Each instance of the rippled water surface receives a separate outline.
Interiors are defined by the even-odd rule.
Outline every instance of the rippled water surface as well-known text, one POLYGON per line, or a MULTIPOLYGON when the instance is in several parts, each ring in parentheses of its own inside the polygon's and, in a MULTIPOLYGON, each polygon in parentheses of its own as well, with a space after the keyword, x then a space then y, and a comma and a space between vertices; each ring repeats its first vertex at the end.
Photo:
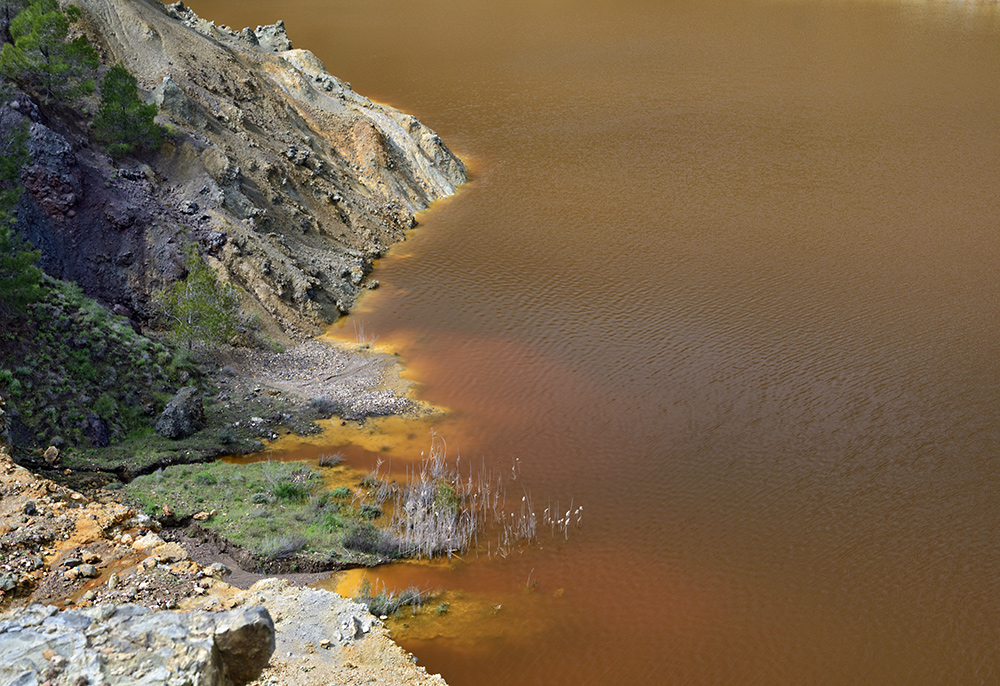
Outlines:
MULTIPOLYGON (((377 266, 382 285, 352 318, 399 351, 424 398, 453 411, 438 427, 454 454, 506 468, 520 458, 520 481, 538 501, 586 507, 582 528, 505 559, 397 566, 379 573, 384 583, 445 587, 450 610, 396 623, 393 631, 427 668, 458 686, 485 684, 987 684, 1000 682, 1000 334, 997 265, 1000 261, 1000 8, 993 3, 871 0, 491 0, 199 0, 191 4, 201 15, 238 27, 284 19, 296 47, 308 47, 357 91, 419 115, 471 164, 474 182, 424 216, 422 227, 377 266)), ((381 457, 405 464, 413 452, 389 443, 349 453, 359 467, 381 457)))

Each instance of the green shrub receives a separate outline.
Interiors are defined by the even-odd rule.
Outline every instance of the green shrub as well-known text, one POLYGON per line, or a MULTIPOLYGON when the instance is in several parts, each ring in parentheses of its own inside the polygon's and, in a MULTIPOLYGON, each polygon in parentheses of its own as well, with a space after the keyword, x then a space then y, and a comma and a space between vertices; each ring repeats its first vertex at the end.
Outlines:
POLYGON ((352 497, 352 492, 350 488, 346 486, 339 486, 329 491, 330 495, 334 498, 343 499, 352 497))
POLYGON ((262 541, 260 550, 262 555, 266 558, 274 560, 289 558, 304 547, 306 542, 302 537, 291 535, 282 535, 280 536, 269 536, 262 541))
POLYGON ((109 420, 117 414, 117 404, 114 398, 107 393, 102 393, 94 404, 93 409, 94 413, 98 415, 105 420, 109 420))
POLYGON ((261 505, 270 504, 274 502, 274 497, 270 494, 263 491, 254 493, 251 497, 250 500, 252 504, 261 505))
POLYGON ((305 501, 309 496, 309 489, 300 484, 285 481, 278 484, 273 488, 272 492, 277 500, 285 502, 292 502, 299 503, 305 501))
POLYGON ((373 592, 371 583, 368 579, 364 579, 359 586, 354 598, 355 601, 366 605, 371 613, 377 616, 388 616, 395 613, 404 606, 412 606, 414 615, 420 608, 425 598, 431 595, 413 586, 399 592, 384 590, 377 593, 373 592))
POLYGON ((174 339, 187 345, 189 351, 194 341, 206 343, 225 343, 238 332, 239 320, 239 302, 236 292, 231 286, 220 283, 211 268, 203 260, 193 245, 189 250, 186 265, 188 272, 187 277, 170 288, 157 294, 157 300, 174 339))

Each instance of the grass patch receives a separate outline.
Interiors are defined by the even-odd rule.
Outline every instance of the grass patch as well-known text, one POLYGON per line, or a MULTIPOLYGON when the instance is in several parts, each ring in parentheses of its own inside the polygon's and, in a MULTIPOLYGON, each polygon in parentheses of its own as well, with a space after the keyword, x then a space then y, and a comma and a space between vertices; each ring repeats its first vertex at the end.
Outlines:
POLYGON ((391 616, 404 607, 411 606, 413 614, 419 612, 424 601, 432 595, 413 586, 398 592, 383 589, 377 592, 374 591, 371 583, 368 579, 364 579, 359 586, 354 597, 355 601, 366 605, 371 613, 377 616, 391 616))
POLYGON ((319 473, 301 463, 266 462, 243 465, 215 462, 206 464, 172 466, 138 477, 124 486, 125 502, 152 516, 157 516, 167 504, 178 518, 185 518, 202 511, 217 510, 216 514, 200 524, 236 544, 256 553, 261 561, 308 559, 324 565, 369 564, 398 556, 399 547, 392 536, 375 528, 361 514, 346 506, 325 489, 319 473))

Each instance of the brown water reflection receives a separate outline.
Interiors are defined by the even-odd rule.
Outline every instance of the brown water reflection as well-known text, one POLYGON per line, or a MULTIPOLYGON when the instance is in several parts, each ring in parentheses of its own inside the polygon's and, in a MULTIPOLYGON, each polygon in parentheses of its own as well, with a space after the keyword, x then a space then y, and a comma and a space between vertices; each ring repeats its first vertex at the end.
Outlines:
POLYGON ((979 684, 1000 682, 1000 517, 997 184, 1000 155, 1000 8, 994 3, 952 2, 700 0, 543 2, 445 0, 313 1, 214 0, 195 3, 194 10, 236 27, 283 18, 296 45, 309 47, 359 91, 416 113, 474 163, 475 179, 459 196, 426 215, 423 229, 379 264, 381 284, 354 317, 401 353, 425 398, 454 412, 441 432, 464 457, 505 465, 517 457, 536 501, 585 504, 583 529, 506 559, 385 570, 385 579, 404 584, 421 578, 482 603, 506 608, 470 642, 467 628, 396 627, 405 645, 453 684, 848 684, 979 684), (534 595, 523 592, 529 573, 538 585, 534 595))

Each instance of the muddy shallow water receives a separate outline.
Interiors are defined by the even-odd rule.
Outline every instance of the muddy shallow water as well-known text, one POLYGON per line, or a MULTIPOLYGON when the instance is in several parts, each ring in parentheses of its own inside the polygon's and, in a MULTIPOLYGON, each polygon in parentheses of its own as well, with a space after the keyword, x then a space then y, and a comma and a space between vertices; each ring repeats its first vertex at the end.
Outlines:
MULTIPOLYGON (((991 683, 1000 680, 1000 528, 1000 358, 996 181, 1000 156, 1000 8, 995 3, 869 0, 545 2, 441 0, 315 1, 211 0, 192 5, 202 15, 238 27, 284 19, 296 47, 309 47, 357 91, 415 113, 471 164, 473 182, 422 217, 423 226, 378 264, 379 288, 338 331, 351 339, 353 319, 401 356, 422 397, 452 411, 434 424, 453 454, 506 469, 519 459, 519 481, 539 503, 585 505, 583 526, 505 559, 478 557, 380 570, 380 584, 445 587, 447 610, 397 622, 393 633, 430 668, 454 684, 890 684, 991 683)), ((394 426, 344 449, 352 464, 412 461, 430 425, 394 426)))

